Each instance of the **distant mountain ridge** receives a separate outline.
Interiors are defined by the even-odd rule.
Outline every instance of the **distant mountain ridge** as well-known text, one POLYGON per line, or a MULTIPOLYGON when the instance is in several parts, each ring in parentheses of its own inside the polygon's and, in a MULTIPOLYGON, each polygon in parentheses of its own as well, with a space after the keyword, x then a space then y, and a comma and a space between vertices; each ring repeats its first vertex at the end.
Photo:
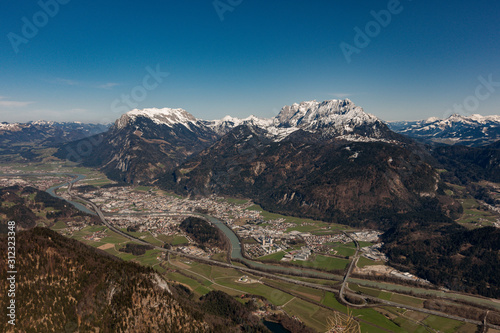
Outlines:
POLYGON ((469 116, 454 114, 445 119, 441 119, 434 117, 428 118, 427 120, 394 122, 387 123, 391 129, 401 134, 406 135, 414 139, 425 142, 445 144, 459 144, 473 146, 480 146, 490 144, 496 141, 500 140, 500 115, 483 116, 476 114, 469 116))
POLYGON ((159 175, 172 171, 188 159, 216 142, 224 135, 234 130, 239 126, 249 126, 273 142, 279 142, 288 138, 306 138, 315 141, 336 138, 349 141, 382 141, 389 142, 404 141, 404 137, 398 135, 390 130, 384 123, 374 116, 366 113, 351 101, 347 100, 333 100, 320 103, 313 101, 285 106, 275 118, 265 119, 253 116, 243 119, 226 116, 220 120, 210 121, 197 119, 185 110, 180 108, 156 108, 134 109, 121 116, 109 130, 93 138, 79 140, 63 146, 55 156, 62 158, 72 158, 88 166, 101 168, 113 179, 126 182, 143 183, 155 182, 159 175), (67 152, 78 152, 79 145, 85 145, 85 140, 98 143, 88 152, 77 154, 67 152))
POLYGON ((4 122, 0 123, 0 145, 9 145, 15 143, 33 143, 38 144, 53 145, 76 140, 104 132, 108 130, 109 125, 99 124, 89 124, 78 122, 59 122, 39 120, 25 123, 10 123, 4 122))

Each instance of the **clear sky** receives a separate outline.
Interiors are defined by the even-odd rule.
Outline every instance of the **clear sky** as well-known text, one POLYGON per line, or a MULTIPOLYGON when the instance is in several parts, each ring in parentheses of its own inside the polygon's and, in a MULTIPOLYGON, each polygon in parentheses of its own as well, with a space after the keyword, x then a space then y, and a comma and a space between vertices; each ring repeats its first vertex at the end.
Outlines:
POLYGON ((500 114, 500 2, 491 0, 474 1, 386 0, 309 0, 264 1, 260 0, 166 0, 120 1, 43 0, 38 1, 3 1, 0 17, 0 121, 56 120, 61 121, 110 122, 132 107, 181 107, 201 119, 216 119, 228 114, 242 118, 252 114, 263 117, 275 116, 282 106, 306 100, 324 100, 347 97, 367 111, 385 120, 409 120, 448 116, 454 110, 466 114, 500 114), (356 28, 364 34, 368 33, 368 39, 357 36, 356 28), (382 12, 378 24, 373 14, 382 12))

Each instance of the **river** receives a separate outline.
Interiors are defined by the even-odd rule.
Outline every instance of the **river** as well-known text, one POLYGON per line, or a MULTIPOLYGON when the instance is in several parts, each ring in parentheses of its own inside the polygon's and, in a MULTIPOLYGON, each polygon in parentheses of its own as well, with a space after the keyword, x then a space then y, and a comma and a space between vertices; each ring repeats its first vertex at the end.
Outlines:
MULTIPOLYGON (((250 268, 271 271, 277 273, 287 273, 295 275, 301 272, 305 273, 309 276, 314 276, 325 279, 341 281, 343 277, 329 273, 316 271, 306 269, 277 266, 249 260, 243 257, 241 249, 241 244, 235 233, 222 221, 212 216, 197 213, 206 218, 224 233, 230 241, 232 246, 231 259, 237 259, 247 264, 250 268)), ((361 285, 370 286, 386 290, 397 291, 407 291, 411 290, 416 293, 427 294, 435 294, 444 297, 465 300, 476 303, 492 306, 496 308, 500 308, 500 304, 487 299, 467 295, 450 293, 443 293, 442 291, 421 289, 412 287, 408 287, 381 282, 370 281, 352 278, 348 278, 350 282, 357 283, 361 285)), ((64 200, 72 204, 78 209, 88 214, 97 215, 80 203, 65 199, 55 194, 55 190, 67 184, 63 183, 52 187, 46 190, 50 195, 64 200)), ((69 182, 74 183, 85 178, 85 175, 77 174, 65 174, 63 175, 76 177, 69 182)), ((46 174, 32 174, 15 175, 1 175, 4 176, 38 176, 46 174)), ((47 174, 48 175, 56 175, 54 174, 47 174)))

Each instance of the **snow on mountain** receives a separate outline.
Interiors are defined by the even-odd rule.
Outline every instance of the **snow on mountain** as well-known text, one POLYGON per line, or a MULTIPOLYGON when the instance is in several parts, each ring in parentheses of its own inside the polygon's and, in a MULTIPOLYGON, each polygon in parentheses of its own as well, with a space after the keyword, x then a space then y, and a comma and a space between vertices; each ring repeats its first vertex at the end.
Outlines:
POLYGON ((22 127, 17 123, 0 123, 0 131, 21 131, 22 129, 22 127))
POLYGON ((322 135, 330 137, 341 137, 344 139, 352 141, 364 141, 364 136, 376 141, 383 140, 385 125, 376 117, 370 114, 364 112, 362 108, 357 106, 348 99, 343 100, 331 100, 322 102, 312 101, 306 101, 283 107, 277 116, 270 118, 260 118, 253 116, 243 119, 227 116, 219 120, 206 122, 207 126, 211 127, 214 131, 220 135, 226 134, 234 128, 240 125, 247 125, 256 126, 266 131, 268 137, 275 141, 281 141, 292 133, 300 129, 309 132, 321 132, 322 135))
POLYGON ((275 123, 277 127, 292 128, 298 128, 308 132, 319 133, 324 137, 333 138, 333 137, 350 141, 395 141, 385 124, 374 115, 364 112, 363 108, 357 106, 349 99, 343 100, 330 100, 321 102, 313 101, 307 101, 283 107, 279 114, 275 118, 275 123))
POLYGON ((283 107, 276 118, 280 126, 285 127, 298 127, 307 130, 329 129, 339 135, 349 134, 358 126, 374 125, 380 122, 378 118, 370 114, 364 112, 362 108, 356 105, 348 99, 343 100, 331 100, 322 102, 312 101, 308 101, 283 107))
POLYGON ((259 118, 252 115, 248 117, 243 119, 234 117, 228 115, 219 120, 206 121, 207 126, 211 128, 219 135, 223 135, 227 133, 236 127, 244 124, 249 125, 266 126, 270 121, 269 119, 259 118))
POLYGON ((487 116, 483 116, 478 114, 474 114, 470 116, 465 116, 457 114, 453 114, 444 120, 436 117, 432 117, 425 120, 408 123, 408 126, 400 131, 402 133, 414 131, 420 131, 420 132, 441 130, 450 129, 456 127, 478 127, 486 125, 490 126, 500 126, 500 116, 495 115, 487 116))
POLYGON ((370 114, 364 112, 362 108, 356 105, 349 99, 343 100, 331 100, 322 102, 312 101, 306 101, 299 104, 296 103, 291 106, 284 106, 276 118, 281 126, 290 127, 294 126, 306 129, 315 129, 333 126, 337 128, 348 127, 351 125, 372 124, 378 122, 378 118, 370 114))
POLYGON ((146 108, 144 109, 135 109, 130 111, 123 115, 117 120, 116 125, 118 129, 125 127, 129 122, 134 121, 138 118, 141 117, 147 118, 151 120, 156 124, 161 125, 165 125, 171 127, 176 124, 180 124, 184 125, 189 128, 189 124, 197 124, 197 119, 192 115, 185 110, 180 108, 172 109, 174 108, 146 108))
POLYGON ((396 132, 418 139, 442 143, 454 144, 459 143, 469 145, 482 145, 500 139, 500 116, 496 115, 484 116, 478 114, 474 114, 470 116, 465 116, 457 114, 451 114, 448 118, 443 119, 432 117, 425 120, 410 122, 401 122, 389 123, 389 126, 396 132))
POLYGON ((351 141, 392 141, 387 126, 376 117, 365 112, 361 107, 357 106, 349 99, 343 100, 330 100, 321 102, 313 101, 307 101, 283 107, 277 116, 270 118, 260 118, 252 115, 246 118, 238 118, 227 115, 221 119, 208 121, 198 120, 183 109, 159 108, 135 109, 124 114, 116 123, 116 127, 119 129, 141 117, 148 118, 157 124, 171 127, 177 124, 185 125, 191 131, 192 125, 199 126, 206 126, 219 135, 225 135, 238 126, 243 125, 264 129, 266 136, 274 141, 281 141, 294 132, 301 130, 312 133, 318 133, 327 138, 335 137, 351 141))

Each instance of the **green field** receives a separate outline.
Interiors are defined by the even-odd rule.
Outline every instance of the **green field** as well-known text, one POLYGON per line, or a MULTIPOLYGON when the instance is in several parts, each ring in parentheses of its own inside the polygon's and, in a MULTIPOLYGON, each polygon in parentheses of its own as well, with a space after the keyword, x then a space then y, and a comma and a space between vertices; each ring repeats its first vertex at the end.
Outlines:
POLYGON ((349 283, 349 289, 360 292, 367 295, 380 298, 386 300, 395 302, 406 305, 423 308, 424 299, 414 297, 406 295, 390 292, 384 291, 377 289, 366 287, 360 286, 356 284, 349 283))
POLYGON ((252 210, 261 212, 262 218, 266 221, 280 219, 285 219, 285 222, 297 224, 297 226, 289 228, 285 231, 287 232, 295 230, 303 232, 310 232, 318 230, 325 230, 321 228, 329 228, 333 231, 334 230, 343 230, 347 229, 347 226, 338 224, 322 222, 323 221, 316 221, 311 219, 294 217, 273 213, 264 210, 258 205, 253 205, 245 209, 252 210), (303 223, 310 223, 314 225, 306 225, 302 226, 303 223))
POLYGON ((101 242, 106 243, 119 244, 127 242, 129 242, 129 239, 116 233, 107 231, 109 236, 108 236, 102 239, 101 238, 101 242))
POLYGON ((153 187, 145 186, 138 186, 133 189, 136 191, 141 191, 146 192, 153 189, 153 187))
POLYGON ((356 251, 354 247, 355 246, 348 246, 347 244, 345 245, 341 243, 337 242, 333 243, 328 243, 332 249, 336 251, 336 255, 350 257, 354 255, 356 251))
POLYGON ((276 289, 267 286, 260 283, 250 283, 252 284, 239 283, 235 281, 235 277, 226 277, 215 280, 217 283, 224 286, 240 290, 246 293, 258 295, 266 297, 270 303, 279 306, 284 304, 293 298, 293 296, 276 289))
POLYGON ((246 203, 250 200, 248 199, 242 199, 229 197, 224 199, 226 202, 237 205, 241 205, 246 203))
POLYGON ((267 255, 257 258, 257 260, 268 261, 274 261, 278 262, 279 261, 283 258, 286 253, 287 252, 280 251, 275 253, 267 255))
POLYGON ((55 223, 51 228, 51 229, 56 230, 68 228, 67 227, 66 223, 62 222, 64 221, 59 221, 55 223))
POLYGON ((164 242, 165 243, 172 244, 170 245, 175 246, 189 243, 187 239, 183 236, 177 236, 179 235, 172 236, 168 236, 163 234, 159 234, 156 238, 164 242))
POLYGON ((322 270, 344 270, 350 261, 345 259, 341 259, 320 255, 316 255, 313 261, 296 261, 290 262, 294 265, 322 270))
POLYGON ((375 261, 362 256, 361 256, 358 261, 357 263, 357 267, 363 268, 363 267, 371 265, 385 265, 385 262, 381 261, 375 261))
MULTIPOLYGON (((354 316, 358 318, 361 318, 374 324, 387 329, 394 332, 405 332, 403 329, 387 318, 382 314, 371 308, 367 309, 349 309, 354 316)), ((335 295, 327 291, 321 303, 325 305, 333 308, 343 313, 347 313, 347 308, 339 303, 335 297, 335 295)), ((367 326, 365 323, 361 325, 363 332, 378 332, 376 328, 371 326, 367 326)))
POLYGON ((211 259, 214 260, 222 262, 227 262, 227 252, 223 252, 219 253, 212 255, 211 259))

